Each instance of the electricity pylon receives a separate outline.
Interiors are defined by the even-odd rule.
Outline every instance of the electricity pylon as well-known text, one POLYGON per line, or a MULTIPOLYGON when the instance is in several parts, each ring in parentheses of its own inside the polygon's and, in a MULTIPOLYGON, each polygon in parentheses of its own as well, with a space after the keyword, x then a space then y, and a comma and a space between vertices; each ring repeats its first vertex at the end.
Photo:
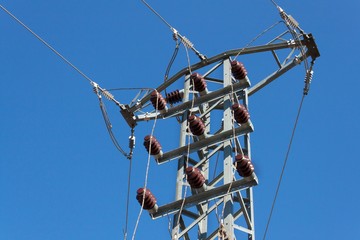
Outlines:
POLYGON ((249 97, 291 69, 304 63, 306 71, 304 94, 308 94, 312 73, 312 67, 316 58, 320 56, 314 39, 311 34, 305 34, 291 17, 282 12, 282 16, 286 22, 289 29, 264 45, 226 51, 210 58, 202 56, 200 61, 181 70, 152 91, 148 91, 141 99, 129 105, 119 104, 123 116, 132 129, 140 122, 157 119, 167 119, 176 117, 180 124, 180 134, 179 147, 169 151, 162 150, 161 141, 150 135, 145 137, 144 144, 149 153, 154 156, 158 164, 165 164, 170 161, 178 161, 176 176, 176 195, 174 201, 164 205, 158 206, 155 198, 148 189, 139 189, 137 199, 144 209, 148 210, 153 219, 172 214, 173 218, 172 231, 172 239, 236 239, 243 235, 247 235, 247 239, 255 240, 254 206, 253 187, 259 183, 251 161, 251 153, 250 134, 254 131, 254 127, 249 116, 249 97), (252 86, 244 65, 235 59, 245 55, 263 52, 271 52, 278 67, 266 77, 252 86), (179 81, 183 81, 183 89, 172 91, 163 96, 161 92, 165 91, 179 81), (147 107, 151 103, 155 109, 151 113, 140 111, 147 107), (278 51, 287 51, 285 59, 281 60, 278 51), (285 40, 286 34, 290 35, 294 39, 285 40), (311 65, 308 64, 308 58, 311 58, 311 65), (218 72, 222 72, 220 78, 218 72))
MULTIPOLYGON (((221 239, 235 239, 239 236, 237 232, 245 233, 248 239, 255 240, 254 208, 253 199, 253 187, 259 183, 251 161, 251 154, 250 135, 254 128, 249 116, 248 109, 249 97, 291 69, 303 62, 306 70, 304 94, 308 93, 313 72, 312 67, 316 58, 320 55, 312 35, 304 32, 293 18, 277 6, 288 30, 281 34, 265 45, 227 51, 208 59, 194 48, 190 41, 178 33, 167 23, 186 47, 190 48, 200 57, 201 61, 183 69, 140 100, 128 105, 124 105, 114 99, 112 95, 85 75, 9 12, 1 6, 10 15, 71 66, 89 80, 100 100, 102 95, 113 101, 120 107, 122 115, 132 129, 140 122, 157 118, 170 118, 175 117, 180 120, 180 136, 179 147, 171 151, 163 152, 160 144, 154 136, 145 136, 144 144, 149 153, 154 156, 158 164, 164 164, 172 160, 178 160, 178 166, 176 176, 176 195, 174 201, 159 207, 154 197, 148 189, 139 189, 137 197, 143 208, 148 210, 153 219, 173 213, 172 239, 213 239, 217 237, 221 239), (231 58, 261 52, 271 52, 278 67, 274 72, 251 87, 249 78, 243 64, 231 58), (163 99, 161 92, 184 78, 184 86, 182 90, 177 90, 168 94, 163 99), (138 113, 146 107, 149 101, 155 108, 154 112, 143 114, 138 113), (286 49, 290 50, 284 61, 280 60, 277 51, 286 49), (212 73, 222 67, 222 78, 212 77, 212 73), (220 124, 216 125, 214 121, 219 121, 214 112, 221 112, 220 124), (285 34, 290 34, 294 39, 284 40, 285 34), (197 227, 193 238, 191 230, 197 227), (311 65, 308 64, 307 58, 312 58, 311 65), (216 218, 215 224, 211 223, 212 218, 216 218), (187 189, 192 189, 189 197, 187 189), (212 90, 206 86, 211 83, 212 90), (167 107, 167 102, 172 105, 167 107)), ((130 153, 126 155, 114 138, 101 100, 102 109, 109 132, 114 142, 124 155, 131 159, 134 141, 133 130, 130 140, 130 153)))

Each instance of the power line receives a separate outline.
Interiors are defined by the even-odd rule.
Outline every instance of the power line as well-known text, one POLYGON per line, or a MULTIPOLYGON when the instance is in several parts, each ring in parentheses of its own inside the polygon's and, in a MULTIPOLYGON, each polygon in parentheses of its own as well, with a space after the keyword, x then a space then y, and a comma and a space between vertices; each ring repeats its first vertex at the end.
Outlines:
MULTIPOLYGON (((144 191, 142 201, 141 208, 136 221, 132 237, 132 240, 134 240, 140 220, 145 202, 145 195, 147 187, 149 171, 150 167, 151 151, 152 140, 149 144, 149 149, 147 162, 146 167, 144 185, 144 191)), ((157 123, 158 113, 159 95, 157 95, 156 104, 155 109, 156 113, 150 136, 153 137, 157 123)))
POLYGON ((152 12, 160 18, 163 23, 164 23, 173 31, 175 30, 176 31, 161 15, 153 8, 145 1, 143 0, 141 0, 152 12))
MULTIPOLYGON (((85 74, 67 59, 48 43, 42 38, 38 35, 9 11, 4 7, 0 4, 0 8, 18 23, 28 31, 40 41, 67 64, 71 67, 92 84, 94 84, 93 80, 85 74)), ((270 223, 277 198, 288 159, 301 111, 305 95, 303 95, 301 100, 296 119, 292 133, 282 169, 274 198, 271 209, 263 239, 265 240, 266 236, 270 223)), ((181 40, 185 46, 188 60, 189 64, 189 69, 191 72, 189 56, 187 49, 189 48, 195 51, 199 55, 191 42, 186 38, 182 36, 158 13, 147 3, 143 0, 141 0, 144 4, 164 22, 173 32, 175 34, 181 38, 181 40)), ((109 132, 111 138, 115 145, 122 154, 127 155, 123 150, 118 143, 111 130, 111 124, 102 101, 100 100, 100 105, 107 128, 109 132)), ((173 56, 166 71, 165 78, 166 79, 169 72, 172 64, 175 59, 178 49, 178 45, 177 45, 173 56)), ((252 40, 249 44, 250 44, 258 38, 277 25, 279 23, 275 23, 252 40)), ((129 194, 131 175, 131 161, 130 163, 129 169, 128 184, 128 198, 129 200, 129 194)), ((128 217, 128 202, 127 200, 126 219, 126 223, 125 240, 127 235, 128 217)), ((146 171, 145 182, 145 190, 147 185, 147 180, 149 168, 149 160, 148 162, 146 171)), ((140 212, 133 235, 133 239, 135 236, 137 227, 141 214, 141 210, 140 212)), ((156 123, 157 117, 157 113, 154 123, 151 135, 153 135, 156 123)), ((290 31, 294 38, 299 39, 298 35, 294 32, 290 31)), ((300 52, 304 55, 304 50, 302 46, 300 46, 300 52)), ((308 70, 308 64, 305 58, 305 69, 308 70)), ((183 210, 183 205, 182 205, 179 212, 179 216, 183 210)), ((278 7, 278 5, 272 0, 271 1, 274 5, 278 7)), ((179 224, 180 217, 179 217, 177 225, 179 224)), ((240 54, 242 50, 241 50, 235 58, 240 54)), ((184 201, 186 194, 186 187, 185 192, 184 201)), ((189 149, 187 155, 189 157, 189 149)), ((242 149, 240 146, 240 152, 242 149)), ((150 159, 150 152, 149 157, 150 159)))
POLYGON ((173 33, 174 38, 180 38, 181 41, 186 48, 190 48, 191 50, 195 52, 195 53, 200 59, 202 61, 206 59, 206 56, 202 54, 195 48, 193 43, 187 38, 184 36, 183 36, 174 28, 157 12, 145 1, 143 0, 141 0, 153 13, 161 19, 161 21, 167 25, 173 33))
POLYGON ((128 159, 130 160, 128 172, 128 177, 127 194, 126 207, 125 222, 124 239, 125 240, 127 239, 128 223, 129 208, 130 196, 131 179, 132 165, 132 159, 128 159))
POLYGON ((94 81, 84 73, 67 59, 61 54, 53 47, 37 34, 32 30, 25 24, 20 20, 13 14, 3 6, 0 3, 0 8, 18 23, 28 31, 40 41, 53 52, 59 57, 67 64, 71 67, 87 80, 92 84, 94 83, 94 81))
POLYGON ((273 0, 269 0, 277 7, 278 7, 278 4, 273 0))
MULTIPOLYGON (((129 158, 130 161, 128 177, 128 191, 127 196, 126 219, 126 223, 125 230, 124 234, 126 239, 127 234, 128 220, 129 195, 131 179, 132 159, 131 160, 132 154, 132 148, 128 154, 122 149, 112 131, 112 126, 109 118, 104 104, 98 90, 101 90, 101 93, 106 94, 108 92, 98 88, 95 89, 99 99, 101 111, 105 122, 105 124, 112 141, 117 149, 126 157, 129 158)), ((0 8, 18 23, 28 31, 34 36, 48 48, 59 57, 67 64, 71 67, 87 80, 94 86, 97 86, 94 81, 73 64, 61 54, 53 47, 31 29, 8 10, 4 6, 0 5, 0 8)))
POLYGON ((100 95, 98 95, 99 100, 100 104, 100 108, 103 116, 106 127, 108 131, 110 137, 114 145, 125 157, 129 158, 131 156, 125 152, 118 142, 112 130, 112 125, 109 118, 104 104, 100 95))
POLYGON ((247 44, 240 50, 234 58, 235 61, 239 55, 248 47, 251 45, 258 39, 266 33, 282 22, 283 21, 279 21, 273 24, 269 27, 264 30, 256 36, 247 44))
POLYGON ((298 110, 292 133, 290 140, 285 158, 282 169, 277 186, 275 194, 273 201, 268 219, 266 226, 266 228, 263 236, 263 240, 265 240, 272 216, 275 205, 279 191, 282 181, 286 166, 291 148, 293 140, 297 126, 301 111, 304 99, 306 95, 304 94, 303 94, 298 110))

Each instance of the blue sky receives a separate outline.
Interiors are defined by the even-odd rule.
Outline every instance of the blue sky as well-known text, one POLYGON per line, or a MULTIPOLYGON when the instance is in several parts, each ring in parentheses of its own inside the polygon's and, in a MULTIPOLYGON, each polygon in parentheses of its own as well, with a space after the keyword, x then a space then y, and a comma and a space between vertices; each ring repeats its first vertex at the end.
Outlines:
MULTIPOLYGON (((89 83, 7 15, 0 10, 0 76, 2 87, 0 98, 1 115, 0 120, 0 240, 40 239, 123 239, 129 161, 120 154, 112 144, 105 128, 96 96, 89 83)), ((359 34, 356 27, 359 2, 346 0, 339 3, 303 0, 299 1, 278 1, 279 5, 297 19, 303 29, 315 36, 321 55, 315 64, 313 81, 310 92, 305 101, 270 227, 266 239, 356 239, 359 234, 359 165, 358 160, 359 112, 357 64, 359 34)), ((85 73, 104 88, 133 87, 156 87, 162 83, 166 67, 174 47, 171 31, 139 1, 100 1, 5 0, 0 3, 9 10, 85 73)), ((250 98, 250 112, 255 128, 252 138, 253 158, 260 184, 254 188, 255 200, 255 223, 258 238, 262 238, 302 92, 304 75, 304 67, 297 67, 250 98)), ((270 1, 186 1, 148 2, 183 35, 191 39, 197 49, 209 57, 230 49, 241 48, 262 31, 280 19, 277 11, 270 1)), ((151 132, 152 122, 143 122, 136 129, 137 142, 133 163, 128 232, 132 234, 140 208, 135 199, 135 190, 144 184, 147 155, 142 145, 142 138, 151 132)), ((176 163, 158 165, 151 159, 148 183, 162 206, 174 198, 176 163)), ((168 218, 152 220, 143 212, 135 239, 153 238, 168 239, 168 218)), ((261 55, 257 58, 250 56, 239 59, 247 67, 251 81, 255 83, 269 74, 273 62, 261 55)), ((126 150, 130 131, 114 104, 107 101, 107 108, 120 143, 126 150)), ((177 147, 178 127, 173 121, 157 123, 155 131, 158 137, 166 140, 165 148, 177 147)), ((181 47, 171 72, 173 74, 187 65, 185 48, 181 47)), ((114 93, 119 102, 130 103, 137 91, 119 91, 114 93)), ((253 45, 263 44, 282 30, 278 28, 268 33, 253 45)), ((190 52, 191 64, 199 60, 190 52)))

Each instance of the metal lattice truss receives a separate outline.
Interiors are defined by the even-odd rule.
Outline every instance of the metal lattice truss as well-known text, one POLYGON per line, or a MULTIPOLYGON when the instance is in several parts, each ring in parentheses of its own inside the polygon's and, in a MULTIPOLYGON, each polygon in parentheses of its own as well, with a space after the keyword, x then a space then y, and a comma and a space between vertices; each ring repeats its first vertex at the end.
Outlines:
POLYGON ((182 102, 167 108, 165 111, 155 111, 147 112, 143 109, 149 106, 151 96, 151 92, 147 91, 140 100, 135 100, 129 105, 120 105, 122 114, 131 128, 135 126, 140 122, 146 120, 159 119, 178 118, 180 123, 180 142, 178 148, 165 152, 155 160, 159 165, 174 160, 178 161, 176 188, 176 199, 172 202, 158 207, 155 211, 151 211, 151 216, 155 219, 173 213, 172 239, 199 239, 236 239, 242 234, 246 234, 248 239, 255 240, 254 217, 254 210, 252 188, 259 183, 255 172, 247 177, 239 177, 234 166, 234 154, 245 151, 251 159, 250 134, 254 129, 250 119, 246 124, 237 124, 234 120, 231 106, 235 103, 240 103, 247 107, 249 97, 285 73, 310 57, 314 60, 319 54, 314 40, 311 34, 300 34, 296 40, 285 40, 284 37, 290 32, 287 31, 265 45, 227 51, 213 57, 205 59, 180 71, 155 89, 160 93, 181 80, 184 84, 182 102), (238 80, 232 76, 231 67, 231 57, 253 54, 267 52, 271 52, 278 67, 269 75, 252 86, 248 77, 238 80), (186 194, 186 189, 191 189, 186 180, 185 168, 189 166, 199 168, 206 180, 205 185, 202 189, 192 189, 190 194, 186 194), (189 114, 195 114, 202 119, 206 127, 205 135, 201 137, 192 135, 188 128, 187 121, 189 114), (207 89, 206 93, 201 94, 195 91, 191 83, 190 74, 199 71, 212 89, 207 89), (285 50, 289 53, 283 59, 276 53, 281 50, 285 50), (212 220, 218 218, 217 222, 211 224, 210 215, 212 220), (221 70, 220 76, 212 77, 221 70), (220 121, 214 129, 215 121, 220 121))

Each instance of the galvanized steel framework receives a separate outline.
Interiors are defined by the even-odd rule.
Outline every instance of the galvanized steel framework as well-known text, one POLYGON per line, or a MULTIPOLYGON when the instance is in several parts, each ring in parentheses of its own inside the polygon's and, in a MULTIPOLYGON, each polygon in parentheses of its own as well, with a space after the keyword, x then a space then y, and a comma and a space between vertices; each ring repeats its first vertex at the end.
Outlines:
POLYGON ((300 34, 301 39, 288 41, 282 39, 286 32, 265 45, 228 51, 207 59, 181 70, 168 80, 155 89, 159 92, 163 91, 177 81, 185 78, 182 103, 171 107, 165 111, 142 114, 137 113, 150 101, 150 94, 146 94, 141 100, 131 106, 125 105, 120 105, 121 111, 129 126, 134 127, 138 122, 158 118, 180 117, 180 131, 179 148, 163 153, 156 161, 161 164, 177 159, 178 163, 175 201, 161 206, 155 212, 151 212, 151 216, 155 219, 173 213, 172 238, 175 239, 223 239, 235 239, 240 236, 237 232, 245 233, 248 239, 255 240, 254 208, 253 199, 253 187, 259 183, 255 172, 250 177, 242 178, 236 173, 233 162, 235 153, 246 151, 251 160, 250 134, 254 129, 251 120, 245 124, 239 125, 234 122, 231 107, 234 102, 240 102, 248 108, 248 97, 255 93, 286 72, 310 57, 315 60, 319 55, 315 42, 311 34, 300 34), (238 81, 233 78, 231 73, 230 58, 238 55, 253 54, 260 52, 272 52, 278 68, 267 77, 251 87, 248 76, 238 81), (206 180, 206 187, 201 191, 192 190, 190 196, 186 191, 189 187, 184 173, 187 166, 192 166, 200 168, 206 180), (195 71, 201 71, 209 66, 213 68, 202 74, 207 81, 219 85, 217 89, 201 94, 195 92, 191 85, 190 74, 195 71), (203 120, 206 126, 206 136, 201 138, 192 135, 188 130, 187 118, 190 112, 199 115, 203 120), (222 111, 222 121, 220 129, 212 129, 214 124, 210 121, 211 116, 214 111, 222 111), (221 152, 222 171, 214 176, 209 172, 214 170, 217 163, 216 158, 221 152), (290 49, 287 59, 281 63, 276 51, 281 49, 290 49), (223 68, 223 79, 212 78, 211 74, 219 68, 223 68), (216 218, 216 216, 222 219, 214 225, 209 218, 216 218), (197 231, 189 231, 195 227, 197 227, 197 231), (296 49, 301 49, 297 56, 296 49))
MULTIPOLYGON (((161 164, 177 158, 178 163, 175 201, 161 206, 149 212, 154 219, 169 214, 174 214, 172 230, 172 239, 190 239, 191 235, 190 230, 197 226, 195 239, 213 239, 217 237, 221 239, 237 239, 236 231, 246 233, 248 239, 255 240, 254 209, 252 188, 259 183, 255 173, 248 177, 237 179, 233 163, 235 153, 244 151, 251 158, 250 134, 254 129, 251 121, 239 126, 234 122, 231 107, 234 102, 240 102, 248 108, 248 97, 255 93, 289 70, 311 57, 313 61, 320 56, 315 41, 311 34, 305 34, 298 26, 297 22, 278 7, 281 15, 287 25, 300 30, 300 35, 291 28, 263 46, 252 47, 228 51, 207 59, 196 51, 197 55, 201 57, 201 62, 185 68, 156 88, 159 93, 180 79, 185 78, 184 89, 184 95, 182 103, 165 111, 146 114, 138 114, 138 110, 143 109, 150 100, 151 94, 148 94, 135 104, 130 105, 123 105, 117 101, 107 92, 85 75, 7 10, 0 5, 0 7, 41 41, 67 63, 92 83, 96 91, 100 91, 119 106, 122 114, 130 127, 134 128, 139 121, 149 120, 158 117, 180 117, 181 121, 179 148, 164 153, 156 161, 161 164), (271 52, 279 68, 271 74, 250 88, 250 80, 246 77, 238 81, 232 78, 230 64, 230 57, 256 53, 260 52, 271 52), (201 70, 210 65, 215 66, 203 75, 209 82, 214 82, 219 84, 218 88, 204 94, 194 93, 194 98, 189 98, 195 90, 191 88, 189 74, 197 70, 201 70), (190 165, 200 168, 206 180, 206 187, 200 191, 192 189, 192 196, 187 196, 185 191, 188 186, 185 175, 185 167, 190 165), (187 121, 189 112, 196 113, 204 120, 206 127, 206 136, 200 138, 189 134, 187 121), (221 128, 212 130, 211 113, 219 110, 223 112, 221 128), (212 177, 209 171, 216 162, 213 157, 222 152, 222 171, 212 177), (221 208, 220 220, 215 226, 210 223, 210 217, 213 212, 221 208), (223 71, 223 79, 216 79, 208 76, 222 65, 223 71), (285 60, 281 63, 276 51, 282 49, 291 49, 285 60), (294 40, 284 40, 284 35, 291 33, 294 40), (301 50, 299 54, 295 56, 295 49, 301 50), (196 159, 192 157, 191 153, 196 153, 196 159), (189 135, 193 139, 190 141, 186 140, 189 135)), ((152 8, 143 1, 147 6, 152 8)))

